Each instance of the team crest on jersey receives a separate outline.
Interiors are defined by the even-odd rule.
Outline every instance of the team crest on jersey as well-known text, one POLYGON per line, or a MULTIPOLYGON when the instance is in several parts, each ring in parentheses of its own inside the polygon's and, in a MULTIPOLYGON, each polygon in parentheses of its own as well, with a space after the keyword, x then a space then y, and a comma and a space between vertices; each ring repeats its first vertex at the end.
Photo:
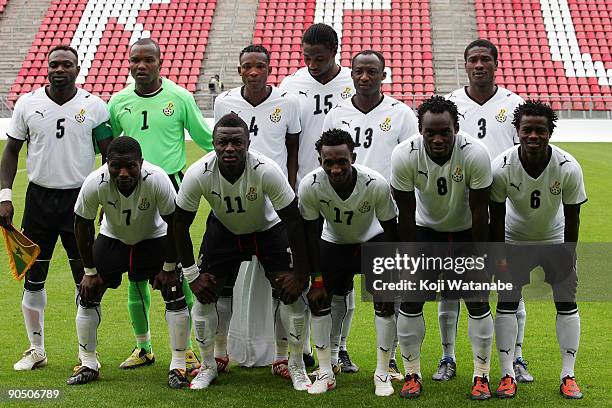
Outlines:
POLYGON ((364 201, 360 206, 358 209, 360 213, 366 213, 370 211, 371 209, 371 207, 368 201, 364 201))
POLYGON ((255 201, 257 198, 257 192, 256 187, 249 187, 249 190, 247 194, 246 193, 246 198, 250 201, 255 201))
POLYGON ((141 197, 140 202, 139 200, 138 208, 143 211, 148 209, 150 207, 150 203, 148 199, 145 197, 141 197))
POLYGON ((458 182, 464 181, 463 180, 463 175, 462 168, 459 166, 457 166, 454 171, 451 177, 453 181, 458 182))
POLYGON ((270 114, 270 120, 274 123, 278 123, 281 119, 281 110, 280 108, 276 108, 272 114, 270 114))
POLYGON ((561 185, 559 181, 555 181, 551 187, 550 186, 550 190, 551 194, 555 195, 559 195, 561 192, 561 185))
POLYGON ((343 99, 347 99, 351 97, 352 95, 352 90, 350 87, 346 87, 341 93, 341 98, 343 99))
POLYGON ((174 112, 174 106, 173 102, 169 101, 167 105, 163 110, 164 115, 168 116, 172 116, 174 112))
POLYGON ((77 122, 82 123, 85 121, 85 110, 82 108, 79 112, 79 113, 75 115, 75 118, 77 122))
POLYGON ((506 121, 507 117, 507 109, 503 108, 502 107, 495 117, 498 122, 502 123, 506 121))
POLYGON ((391 128, 391 119, 390 117, 386 117, 384 122, 383 122, 379 125, 381 130, 385 131, 386 132, 390 130, 391 128))

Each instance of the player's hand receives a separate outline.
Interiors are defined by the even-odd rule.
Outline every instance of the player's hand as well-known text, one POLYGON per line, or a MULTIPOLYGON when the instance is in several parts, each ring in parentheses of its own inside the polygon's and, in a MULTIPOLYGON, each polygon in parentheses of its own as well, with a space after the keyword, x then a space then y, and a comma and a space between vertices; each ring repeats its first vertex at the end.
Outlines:
POLYGON ((105 208, 101 207, 99 212, 98 225, 100 226, 102 223, 104 215, 104 209, 105 208))
POLYGON ((325 304, 328 297, 328 294, 324 286, 322 287, 317 287, 311 286, 308 292, 307 297, 311 309, 319 310, 322 309, 325 304))
POLYGON ((287 304, 291 304, 297 300, 304 289, 305 285, 304 279, 294 273, 288 272, 278 274, 275 280, 280 299, 283 303, 287 304))
POLYGON ((79 293, 81 297, 84 304, 95 303, 99 302, 99 295, 103 286, 103 281, 100 275, 96 274, 97 275, 84 275, 81 281, 80 286, 79 293))
POLYGON ((175 300, 182 295, 182 287, 180 283, 177 275, 175 271, 170 272, 162 270, 155 277, 152 286, 153 290, 160 290, 162 294, 164 300, 168 301, 175 300))
POLYGON ((212 274, 206 273, 201 273, 194 281, 189 284, 191 289, 193 293, 200 302, 206 304, 210 303, 214 303, 217 301, 218 295, 216 292, 216 282, 215 278, 212 274))
POLYGON ((12 220, 14 213, 14 209, 11 201, 2 201, 0 204, 0 226, 7 228, 12 224, 12 220))

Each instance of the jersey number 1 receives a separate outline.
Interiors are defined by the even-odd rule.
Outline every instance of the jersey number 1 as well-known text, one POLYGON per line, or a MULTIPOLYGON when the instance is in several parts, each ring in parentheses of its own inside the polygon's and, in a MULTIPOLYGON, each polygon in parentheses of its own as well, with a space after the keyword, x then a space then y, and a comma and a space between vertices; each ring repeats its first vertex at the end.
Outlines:
POLYGON ((141 129, 142 130, 146 130, 149 128, 147 118, 148 120, 148 113, 146 110, 141 112, 143 116, 143 123, 141 129))

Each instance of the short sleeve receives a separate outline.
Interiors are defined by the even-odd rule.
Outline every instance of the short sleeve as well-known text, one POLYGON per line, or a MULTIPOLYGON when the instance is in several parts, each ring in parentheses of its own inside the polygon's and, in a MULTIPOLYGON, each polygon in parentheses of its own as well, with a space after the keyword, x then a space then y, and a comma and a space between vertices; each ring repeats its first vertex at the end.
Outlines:
POLYGON ((174 213, 176 204, 175 205, 177 195, 168 175, 164 172, 158 173, 157 190, 157 204, 160 215, 165 216, 174 213))
POLYGON ((397 216, 397 213, 394 201, 392 199, 390 187, 384 178, 376 181, 381 181, 376 184, 376 206, 375 210, 377 219, 381 221, 388 221, 392 219, 397 216))
POLYGON ((302 131, 300 119, 300 114, 299 103, 296 97, 288 93, 284 97, 288 99, 288 103, 287 103, 289 114, 287 133, 292 134, 296 134, 302 131))
POLYGON ((270 200, 275 210, 280 210, 288 206, 295 199, 295 194, 282 170, 273 162, 269 162, 270 166, 267 166, 266 170, 262 177, 262 185, 264 192, 270 200))
POLYGON ((406 111, 398 141, 400 143, 406 140, 412 136, 418 133, 418 120, 414 112, 410 107, 406 106, 406 111))
POLYGON ((566 174, 563 186, 562 187, 562 198, 563 204, 570 205, 581 204, 587 201, 582 171, 580 165, 574 160, 573 165, 570 171, 566 174))
POLYGON ((404 156, 405 152, 402 148, 403 145, 399 144, 393 151, 391 157, 391 169, 392 173, 391 182, 391 186, 398 191, 410 192, 414 191, 414 170, 408 161, 404 156))
POLYGON ((112 131, 113 137, 117 137, 121 135, 123 131, 120 121, 117 115, 117 97, 110 99, 108 107, 110 115, 110 123, 112 131))
POLYGON ((100 205, 97 187, 99 184, 97 179, 100 173, 98 172, 94 172, 87 177, 80 190, 77 199, 74 210, 75 214, 87 220, 93 220, 96 218, 99 205, 100 205))
POLYGON ((213 150, 212 139, 212 131, 204 119, 200 110, 196 103, 192 94, 185 90, 186 94, 182 97, 184 105, 184 126, 189 133, 193 141, 201 148, 208 153, 213 150))
POLYGON ((338 109, 337 107, 333 109, 326 115, 323 123, 322 132, 324 132, 328 130, 338 127, 334 125, 334 121, 337 111, 338 113, 338 109))
POLYGON ((193 212, 197 212, 202 194, 202 190, 199 181, 199 175, 202 173, 198 171, 200 161, 196 162, 188 169, 182 181, 176 201, 177 206, 186 211, 193 212))
POLYGON ((468 167, 469 173, 468 187, 473 190, 486 188, 492 185, 491 165, 490 158, 486 148, 479 144, 475 144, 470 151, 469 162, 466 163, 466 167, 468 167))
POLYGON ((507 196, 507 184, 504 175, 504 171, 502 168, 497 158, 493 164, 493 168, 492 175, 493 181, 490 196, 490 200, 497 203, 505 203, 507 196))
POLYGON ((320 216, 320 203, 317 198, 316 193, 316 185, 312 185, 312 173, 301 180, 298 191, 299 203, 299 208, 302 216, 305 220, 310 221, 318 219, 320 216))
POLYGON ((28 128, 25 122, 24 113, 24 107, 26 104, 26 100, 30 94, 26 94, 19 98, 16 104, 10 121, 9 128, 7 132, 7 136, 19 140, 26 140, 28 132, 28 128))
POLYGON ((223 95, 226 93, 219 95, 215 100, 213 112, 214 116, 214 123, 216 124, 225 114, 229 113, 223 101, 224 100, 223 95))

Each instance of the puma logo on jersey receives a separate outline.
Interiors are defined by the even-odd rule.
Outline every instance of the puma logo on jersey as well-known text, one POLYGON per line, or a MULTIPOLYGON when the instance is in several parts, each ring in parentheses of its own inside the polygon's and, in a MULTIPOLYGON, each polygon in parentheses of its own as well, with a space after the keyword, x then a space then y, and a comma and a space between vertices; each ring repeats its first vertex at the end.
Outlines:
POLYGON ((253 170, 257 170, 257 168, 261 165, 265 164, 266 163, 262 162, 258 159, 257 160, 258 163, 253 167, 253 170))
POLYGON ((477 358, 481 361, 486 364, 487 363, 487 359, 489 358, 485 357, 482 357, 477 355, 477 358))
POLYGON ((510 163, 507 162, 507 156, 504 156, 503 161, 502 167, 501 167, 502 169, 506 167, 506 166, 510 166, 510 163))
POLYGON ((129 107, 124 107, 124 110, 131 114, 132 113, 132 109, 129 107))
POLYGON ((511 349, 512 348, 510 348, 506 350, 502 349, 499 349, 499 351, 507 354, 508 356, 509 354, 509 353, 511 349))
POLYGON ((393 107, 394 107, 400 103, 399 101, 397 102, 395 102, 390 105, 393 107))
POLYGON ((35 113, 38 114, 43 118, 44 118, 44 113, 37 110, 36 109, 35 113))
POLYGON ((322 203, 326 204, 329 208, 331 201, 332 200, 326 200, 320 199, 319 201, 322 203))
POLYGON ((559 163, 559 166, 563 166, 565 164, 570 162, 570 160, 568 160, 564 155, 563 158, 565 159, 564 161, 559 163))
POLYGON ((342 120, 341 122, 342 124, 348 126, 346 127, 350 127, 350 123, 353 121, 346 121, 342 120))
POLYGON ((462 150, 467 146, 471 144, 472 144, 472 143, 466 140, 465 143, 466 144, 461 145, 460 148, 462 150))
POLYGON ((574 358, 575 356, 575 355, 577 351, 578 350, 572 349, 568 349, 567 348, 566 353, 572 355, 574 358))
POLYGON ((418 170, 418 174, 423 175, 427 180, 428 178, 428 173, 425 171, 418 170))
POLYGON ((285 97, 287 94, 287 92, 283 92, 281 95, 281 97, 285 97))
POLYGON ((514 187, 517 191, 520 191, 520 186, 523 184, 521 183, 520 182, 518 186, 512 182, 510 182, 510 187, 514 187))
POLYGON ((299 95, 303 95, 307 97, 308 96, 308 92, 310 91, 304 91, 306 92, 302 91, 298 91, 298 92, 299 95))
POLYGON ((107 203, 115 208, 117 208, 117 204, 119 200, 114 201, 116 202, 107 201, 107 203))
POLYGON ((143 176, 142 180, 145 181, 146 181, 146 180, 149 176, 153 174, 154 173, 151 173, 145 170, 145 174, 146 172, 145 176, 143 176))
POLYGON ((369 184, 373 181, 377 179, 373 178, 369 175, 368 176, 368 180, 365 185, 368 186, 369 186, 369 184))
POLYGON ((315 184, 319 184, 321 183, 316 180, 317 176, 315 173, 313 176, 313 180, 311 184, 311 186, 315 184))
POLYGON ((231 110, 231 112, 237 115, 239 115, 241 111, 242 110, 236 111, 238 112, 231 110))
POLYGON ((107 179, 106 181, 105 179, 104 181, 105 175, 103 172, 101 175, 101 179, 99 183, 99 185, 103 184, 104 183, 108 183, 107 179))
POLYGON ((413 152, 413 151, 417 151, 419 149, 415 148, 414 143, 414 141, 411 141, 411 151, 410 149, 409 154, 413 152))
POLYGON ((216 196, 220 199, 222 198, 220 194, 221 193, 219 193, 215 191, 211 191, 211 194, 216 196))
POLYGON ((205 173, 210 172, 213 173, 211 172, 213 171, 208 168, 209 164, 210 163, 206 162, 204 167, 204 171, 203 174, 207 174, 205 173))

